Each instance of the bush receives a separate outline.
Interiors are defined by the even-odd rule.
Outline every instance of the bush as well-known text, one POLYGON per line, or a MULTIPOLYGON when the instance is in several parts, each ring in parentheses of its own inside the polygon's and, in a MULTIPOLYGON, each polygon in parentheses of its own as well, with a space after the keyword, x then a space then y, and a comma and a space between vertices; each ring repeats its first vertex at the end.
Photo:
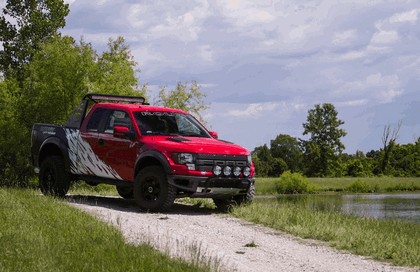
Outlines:
POLYGON ((309 183, 306 177, 299 173, 292 173, 289 171, 285 171, 280 177, 280 178, 276 183, 276 189, 279 194, 295 194, 308 193, 312 193, 316 190, 314 185, 309 183))
POLYGON ((346 189, 347 191, 357 193, 367 193, 375 191, 376 190, 365 181, 358 179, 357 180, 351 183, 346 189))

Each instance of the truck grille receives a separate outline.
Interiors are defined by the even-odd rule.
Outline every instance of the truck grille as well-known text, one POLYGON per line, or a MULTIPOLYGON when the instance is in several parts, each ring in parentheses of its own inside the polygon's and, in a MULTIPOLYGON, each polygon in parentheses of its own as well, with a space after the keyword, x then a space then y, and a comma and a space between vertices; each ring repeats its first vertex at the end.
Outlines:
POLYGON ((242 168, 246 166, 247 166, 247 156, 243 155, 227 155, 207 154, 198 154, 196 157, 196 166, 197 170, 202 171, 213 171, 213 167, 217 165, 222 166, 220 167, 229 166, 233 167, 238 166, 242 168))

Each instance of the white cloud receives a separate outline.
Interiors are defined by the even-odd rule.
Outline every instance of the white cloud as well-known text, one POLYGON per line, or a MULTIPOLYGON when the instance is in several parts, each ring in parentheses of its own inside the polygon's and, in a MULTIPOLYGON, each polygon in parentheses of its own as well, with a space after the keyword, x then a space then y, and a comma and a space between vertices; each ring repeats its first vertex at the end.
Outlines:
POLYGON ((246 108, 242 109, 238 109, 230 110, 227 113, 228 116, 243 118, 257 117, 261 116, 261 114, 275 110, 278 106, 278 104, 277 103, 273 103, 269 102, 271 103, 257 103, 249 104, 246 108))
POLYGON ((362 58, 366 56, 366 52, 364 51, 348 51, 350 52, 346 52, 343 54, 338 55, 334 60, 339 61, 349 61, 358 59, 362 58))
POLYGON ((368 104, 369 100, 367 99, 356 99, 358 100, 353 100, 342 102, 335 103, 337 106, 342 107, 348 107, 363 106, 368 104))
POLYGON ((220 1, 217 5, 220 10, 225 17, 231 20, 235 25, 243 27, 251 26, 257 24, 263 24, 273 22, 276 18, 274 14, 272 14, 273 11, 271 3, 249 1, 229 0, 227 1, 220 1))
POLYGON ((364 80, 348 81, 342 82, 338 90, 334 92, 337 97, 351 98, 346 102, 340 102, 340 105, 347 106, 354 106, 363 105, 368 102, 373 103, 388 103, 394 101, 394 99, 403 94, 400 78, 396 75, 383 75, 380 73, 375 73, 367 76, 364 80))
POLYGON ((383 90, 378 93, 377 98, 380 103, 389 103, 394 101, 394 99, 402 95, 403 94, 403 90, 399 89, 394 89, 393 88, 389 89, 383 90))
POLYGON ((390 17, 389 21, 392 23, 404 23, 402 22, 416 23, 418 19, 418 15, 420 11, 420 9, 414 9, 406 12, 398 13, 397 13, 390 17))
POLYGON ((127 21, 128 25, 137 31, 140 31, 146 37, 148 41, 169 37, 185 42, 190 42, 195 41, 198 39, 202 29, 201 25, 205 19, 209 16, 209 4, 205 1, 196 2, 195 0, 188 4, 181 6, 174 2, 170 3, 169 2, 152 4, 154 3, 131 4, 127 9, 127 21))
POLYGON ((340 45, 338 46, 344 45, 348 45, 355 41, 358 35, 357 30, 353 29, 349 30, 347 30, 343 32, 335 33, 333 41, 334 46, 335 45, 340 45))
POLYGON ((213 61, 213 53, 210 45, 202 45, 204 46, 200 46, 199 49, 200 55, 203 60, 209 62, 213 61))
POLYGON ((371 40, 371 44, 387 45, 395 43, 399 40, 399 36, 397 31, 392 30, 388 31, 382 30, 380 30, 374 34, 371 40))

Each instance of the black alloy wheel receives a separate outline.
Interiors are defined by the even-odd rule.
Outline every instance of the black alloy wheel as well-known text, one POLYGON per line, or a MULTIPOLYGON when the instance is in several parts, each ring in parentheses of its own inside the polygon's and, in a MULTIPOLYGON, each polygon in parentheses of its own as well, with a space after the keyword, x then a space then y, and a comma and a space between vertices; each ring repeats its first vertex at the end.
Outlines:
POLYGON ((59 156, 51 156, 46 158, 45 158, 41 164, 39 175, 39 183, 41 191, 44 195, 50 195, 58 197, 64 197, 67 193, 69 189, 70 185, 70 175, 66 172, 63 158, 59 156))
POLYGON ((174 202, 176 195, 176 189, 173 185, 168 184, 166 174, 161 166, 148 166, 143 169, 137 174, 134 185, 134 198, 137 204, 144 210, 156 212, 168 210, 174 202))

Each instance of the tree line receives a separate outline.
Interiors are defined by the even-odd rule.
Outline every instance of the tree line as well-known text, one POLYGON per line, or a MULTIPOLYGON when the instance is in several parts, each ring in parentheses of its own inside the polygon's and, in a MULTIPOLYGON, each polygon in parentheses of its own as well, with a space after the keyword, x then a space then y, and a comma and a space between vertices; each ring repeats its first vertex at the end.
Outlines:
POLYGON ((303 135, 310 135, 308 141, 285 134, 280 134, 270 141, 270 146, 264 145, 255 148, 252 153, 253 159, 255 163, 257 176, 264 177, 277 177, 286 171, 301 173, 309 177, 339 177, 346 176, 359 177, 382 176, 411 177, 420 177, 420 136, 414 143, 404 144, 397 144, 397 140, 401 122, 394 129, 389 125, 385 125, 382 137, 383 147, 378 150, 372 150, 366 153, 357 150, 354 154, 342 153, 345 148, 340 139, 348 133, 340 127, 345 121, 339 120, 334 105, 327 103, 317 105, 308 111, 307 119, 303 126, 303 135))
MULTIPOLYGON (((123 38, 109 39, 106 50, 99 54, 91 44, 83 39, 76 41, 73 37, 63 35, 59 32, 65 25, 65 18, 69 12, 69 5, 60 0, 7 0, 0 17, 0 94, 0 185, 12 185, 25 186, 34 175, 29 158, 30 152, 31 129, 34 123, 44 123, 63 124, 74 108, 87 93, 105 93, 121 95, 148 96, 149 92, 147 84, 139 85, 137 64, 123 38)), ((196 81, 182 83, 178 82, 174 90, 168 90, 167 86, 162 86, 153 104, 179 108, 189 111, 201 119, 200 112, 208 107, 204 102, 205 97, 196 81)))

